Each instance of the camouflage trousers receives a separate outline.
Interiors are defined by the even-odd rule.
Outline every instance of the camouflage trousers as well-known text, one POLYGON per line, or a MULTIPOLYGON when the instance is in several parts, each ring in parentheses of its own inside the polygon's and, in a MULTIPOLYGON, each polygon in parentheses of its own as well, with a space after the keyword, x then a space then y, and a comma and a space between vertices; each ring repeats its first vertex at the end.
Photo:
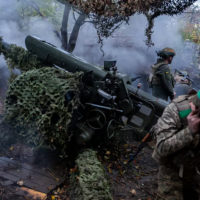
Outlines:
POLYGON ((198 175, 195 169, 196 168, 190 169, 184 169, 183 174, 183 178, 180 178, 178 174, 179 170, 174 164, 165 166, 161 165, 159 166, 158 183, 158 193, 157 200, 164 200, 162 199, 170 200, 200 200, 200 175, 198 175))

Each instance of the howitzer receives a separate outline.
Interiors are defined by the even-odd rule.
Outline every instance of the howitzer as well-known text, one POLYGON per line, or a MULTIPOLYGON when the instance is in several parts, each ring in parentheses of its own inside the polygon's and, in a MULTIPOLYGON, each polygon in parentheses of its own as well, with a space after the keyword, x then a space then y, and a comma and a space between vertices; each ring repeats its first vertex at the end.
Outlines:
MULTIPOLYGON (((93 135, 105 133, 108 138, 110 138, 118 131, 129 128, 149 129, 148 126, 154 124, 165 108, 168 104, 168 102, 157 98, 131 85, 132 79, 128 75, 118 72, 115 66, 116 62, 114 62, 110 67, 106 66, 103 68, 87 62, 82 59, 71 54, 37 37, 31 36, 27 36, 25 42, 28 51, 35 55, 44 62, 51 63, 57 68, 61 68, 69 72, 83 71, 82 83, 80 95, 81 102, 85 109, 78 109, 78 119, 76 122, 76 126, 74 129, 77 143, 81 144, 90 141, 93 135)), ((5 50, 9 51, 9 44, 2 42, 4 46, 5 50)))

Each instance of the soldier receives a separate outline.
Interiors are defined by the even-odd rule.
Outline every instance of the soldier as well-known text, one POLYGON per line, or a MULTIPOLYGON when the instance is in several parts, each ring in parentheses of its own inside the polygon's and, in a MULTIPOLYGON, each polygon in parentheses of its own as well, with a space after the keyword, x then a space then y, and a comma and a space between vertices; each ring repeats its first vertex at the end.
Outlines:
MULTIPOLYGON (((191 83, 191 81, 186 78, 184 80, 184 76, 181 75, 176 71, 174 75, 175 85, 174 90, 176 94, 176 98, 177 97, 181 95, 185 95, 189 93, 189 90, 190 92, 192 88, 191 83)), ((187 76, 188 75, 187 71, 180 71, 187 76)))
POLYGON ((159 163, 158 186, 158 192, 157 199, 178 200, 199 200, 200 186, 200 143, 199 145, 200 121, 199 115, 200 109, 200 91, 195 95, 191 96, 187 95, 180 96, 174 100, 167 106, 161 118, 159 119, 157 124, 153 127, 154 135, 156 138, 156 145, 152 157, 159 163))
POLYGON ((162 57, 157 60, 157 63, 151 66, 152 70, 152 79, 150 80, 152 87, 152 94, 157 97, 161 98, 167 101, 168 99, 169 96, 172 101, 174 97, 174 90, 173 92, 174 82, 173 77, 172 77, 170 68, 167 64, 171 64, 172 60, 175 55, 175 51, 173 49, 169 48, 165 48, 161 51, 157 52, 158 57, 162 57))

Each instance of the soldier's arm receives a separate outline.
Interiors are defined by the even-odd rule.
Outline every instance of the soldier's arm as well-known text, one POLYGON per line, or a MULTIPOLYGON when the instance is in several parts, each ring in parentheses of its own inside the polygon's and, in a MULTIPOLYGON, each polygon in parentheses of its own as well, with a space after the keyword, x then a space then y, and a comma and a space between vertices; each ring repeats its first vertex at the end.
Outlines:
POLYGON ((173 87, 172 82, 171 72, 170 71, 169 66, 165 65, 161 66, 157 71, 156 73, 159 77, 160 76, 162 82, 164 86, 169 93, 170 98, 173 99, 174 95, 173 87))
POLYGON ((185 147, 190 145, 193 141, 194 138, 191 131, 188 127, 183 129, 179 130, 180 125, 181 125, 177 107, 174 103, 171 103, 165 110, 162 116, 158 121, 157 125, 155 127, 155 132, 157 140, 156 147, 159 154, 163 157, 171 154, 180 150, 185 147))

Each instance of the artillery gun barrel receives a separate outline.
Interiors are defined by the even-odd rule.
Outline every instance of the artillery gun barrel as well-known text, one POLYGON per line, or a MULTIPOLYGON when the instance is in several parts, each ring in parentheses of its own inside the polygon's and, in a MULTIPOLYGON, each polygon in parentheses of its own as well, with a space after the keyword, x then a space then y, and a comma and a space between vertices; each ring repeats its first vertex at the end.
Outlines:
POLYGON ((26 36, 25 43, 28 51, 36 55, 41 59, 56 65, 68 71, 73 73, 77 71, 81 71, 86 72, 93 70, 94 76, 98 79, 102 79, 106 76, 107 72, 102 70, 100 67, 89 63, 86 61, 63 50, 37 37, 28 35, 30 36, 26 36))
MULTIPOLYGON (((102 79, 107 75, 108 71, 104 70, 102 67, 89 63, 88 62, 61 49, 37 37, 28 35, 30 36, 26 36, 25 43, 28 51, 34 54, 39 58, 43 60, 51 63, 60 67, 61 68, 73 73, 77 71, 81 71, 86 72, 93 70, 94 75, 96 79, 102 79)), ((143 99, 144 99, 154 105, 156 110, 156 115, 161 116, 165 108, 168 104, 168 102, 161 99, 155 97, 141 90, 139 90, 138 92, 136 87, 132 86, 131 84, 127 84, 128 91, 134 93, 134 95, 137 91, 137 94, 143 99)), ((7 51, 9 51, 9 44, 2 42, 2 43, 7 51)))
MULTIPOLYGON (((0 36, 0 40, 2 44, 3 49, 8 52, 10 49, 10 44, 6 43, 0 36)), ((3 53, 4 53, 4 52, 3 51, 3 53)))

